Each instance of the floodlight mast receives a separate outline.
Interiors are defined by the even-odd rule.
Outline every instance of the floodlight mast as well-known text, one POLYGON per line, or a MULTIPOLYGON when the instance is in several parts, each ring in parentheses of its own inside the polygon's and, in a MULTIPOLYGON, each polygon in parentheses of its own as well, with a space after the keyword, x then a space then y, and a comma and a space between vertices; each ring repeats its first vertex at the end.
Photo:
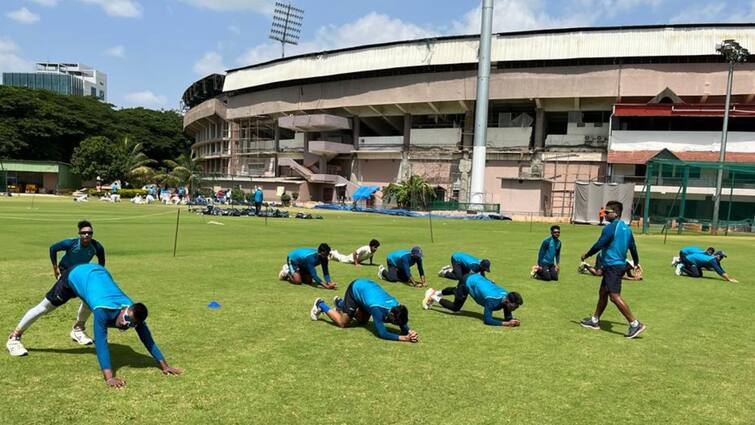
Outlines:
POLYGON ((281 42, 281 58, 285 57, 285 44, 297 45, 299 39, 303 20, 304 10, 295 7, 288 3, 276 2, 270 31, 269 38, 281 42))
POLYGON ((711 231, 714 236, 718 233, 719 221, 720 200, 722 193, 723 167, 725 160, 728 131, 728 127, 734 67, 735 63, 739 63, 746 62, 749 56, 749 51, 733 39, 728 39, 716 45, 716 51, 722 54, 728 63, 728 74, 726 96, 719 160, 716 183, 714 205, 711 227, 711 231))

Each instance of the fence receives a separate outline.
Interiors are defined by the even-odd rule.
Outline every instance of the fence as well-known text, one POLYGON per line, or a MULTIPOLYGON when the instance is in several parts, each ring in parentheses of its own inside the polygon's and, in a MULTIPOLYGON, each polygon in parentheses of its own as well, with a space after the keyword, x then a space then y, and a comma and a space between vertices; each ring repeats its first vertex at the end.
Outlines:
POLYGON ((430 203, 430 210, 435 211, 473 211, 491 213, 500 213, 500 204, 470 203, 465 203, 453 201, 434 201, 430 203))

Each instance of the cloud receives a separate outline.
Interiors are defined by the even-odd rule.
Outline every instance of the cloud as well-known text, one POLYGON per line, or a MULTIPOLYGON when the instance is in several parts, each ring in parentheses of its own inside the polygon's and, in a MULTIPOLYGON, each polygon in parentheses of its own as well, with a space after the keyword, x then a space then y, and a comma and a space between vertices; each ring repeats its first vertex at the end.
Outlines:
POLYGON ((142 8, 141 4, 134 0, 78 0, 81 2, 100 6, 108 15, 116 17, 136 18, 142 16, 142 8))
POLYGON ((27 72, 32 70, 33 66, 32 62, 26 60, 18 56, 18 46, 9 38, 0 37, 0 71, 9 72, 27 72))
POLYGON ((25 7, 19 9, 11 12, 6 13, 7 17, 17 22, 24 24, 31 24, 36 23, 40 19, 39 15, 34 14, 30 10, 25 7))
POLYGON ((157 107, 164 106, 167 102, 167 98, 162 95, 157 95, 149 90, 143 90, 145 91, 134 92, 126 94, 125 97, 126 101, 133 105, 142 106, 153 107, 157 107))
POLYGON ((58 4, 60 0, 28 0, 30 1, 37 4, 48 7, 54 7, 58 4))
POLYGON ((125 47, 121 45, 117 45, 109 48, 104 51, 103 53, 107 56, 118 58, 122 58, 121 59, 125 58, 125 47))
MULTIPOLYGON (((563 15, 556 15, 552 3, 547 3, 542 0, 495 0, 493 12, 493 32, 506 32, 555 28, 592 26, 626 12, 641 7, 649 7, 653 8, 661 5, 664 0, 578 0, 568 5, 563 15)), ((464 14, 462 18, 452 22, 452 31, 456 34, 480 34, 481 24, 481 7, 477 7, 464 14)))
POLYGON ((185 3, 201 8, 204 8, 217 11, 227 11, 250 10, 266 14, 271 14, 273 10, 274 2, 269 0, 179 0, 185 3))
POLYGON ((222 56, 217 52, 206 52, 203 57, 196 62, 193 66, 194 72, 202 76, 205 76, 214 73, 219 73, 223 74, 227 68, 224 64, 222 56))
MULTIPOLYGON (((294 46, 286 44, 286 52, 287 56, 368 44, 424 38, 440 35, 437 31, 379 13, 372 12, 354 21, 340 26, 328 25, 319 28, 316 32, 314 40, 302 42, 294 46)), ((244 66, 273 59, 280 57, 280 44, 276 42, 267 42, 248 49, 236 60, 237 64, 244 66)))
POLYGON ((723 20, 723 13, 726 8, 726 4, 724 3, 714 2, 716 3, 710 3, 696 7, 687 8, 671 18, 670 19, 670 23, 689 23, 712 22, 718 22, 723 20))
POLYGON ((241 33, 241 30, 239 26, 233 24, 228 26, 228 30, 232 33, 238 35, 242 34, 241 33))

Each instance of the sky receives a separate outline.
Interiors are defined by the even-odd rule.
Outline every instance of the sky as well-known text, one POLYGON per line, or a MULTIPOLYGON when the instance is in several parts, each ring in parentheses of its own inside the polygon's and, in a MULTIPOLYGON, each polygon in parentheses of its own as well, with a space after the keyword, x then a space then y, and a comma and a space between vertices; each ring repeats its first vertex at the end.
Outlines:
MULTIPOLYGON (((274 0, 0 0, 0 72, 31 71, 36 61, 85 63, 107 73, 109 86, 108 101, 119 107, 140 106, 157 109, 179 109, 181 95, 190 84, 208 74, 280 57, 280 44, 268 39, 274 0)), ((295 46, 286 46, 286 56, 358 45, 436 36, 480 33, 480 0, 292 0, 295 6, 305 10, 300 42, 295 46)), ((682 23, 755 22, 755 0, 495 0, 493 30, 497 32, 551 28, 682 23)))

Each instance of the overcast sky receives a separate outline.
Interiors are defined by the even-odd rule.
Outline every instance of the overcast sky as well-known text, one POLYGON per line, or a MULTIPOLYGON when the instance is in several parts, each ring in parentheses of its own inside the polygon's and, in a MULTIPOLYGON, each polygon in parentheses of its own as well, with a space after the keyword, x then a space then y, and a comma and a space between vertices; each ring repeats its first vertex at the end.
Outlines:
MULTIPOLYGON (((271 59, 280 56, 280 45, 267 39, 274 1, 264 0, 0 0, 0 71, 29 71, 37 61, 82 62, 108 73, 110 102, 120 106, 143 106, 153 108, 178 108, 181 95, 188 85, 207 74, 271 59)), ((287 46, 287 55, 356 45, 443 35, 479 33, 480 0, 295 0, 294 4, 306 12, 299 46, 287 46)), ((495 0, 494 28, 495 32, 562 27, 721 22, 755 22, 755 0, 495 0)))

